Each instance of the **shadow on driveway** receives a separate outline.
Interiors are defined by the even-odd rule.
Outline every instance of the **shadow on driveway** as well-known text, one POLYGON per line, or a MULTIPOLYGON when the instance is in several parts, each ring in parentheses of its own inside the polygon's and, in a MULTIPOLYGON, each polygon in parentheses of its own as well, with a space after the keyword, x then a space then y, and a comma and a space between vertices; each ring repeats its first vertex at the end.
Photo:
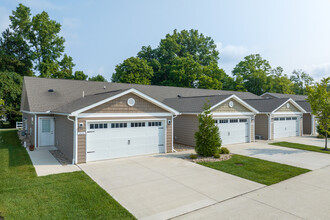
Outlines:
POLYGON ((249 155, 261 155, 259 154, 268 155, 274 155, 278 154, 287 155, 303 153, 303 151, 299 150, 292 150, 270 149, 251 148, 246 150, 251 154, 249 155))

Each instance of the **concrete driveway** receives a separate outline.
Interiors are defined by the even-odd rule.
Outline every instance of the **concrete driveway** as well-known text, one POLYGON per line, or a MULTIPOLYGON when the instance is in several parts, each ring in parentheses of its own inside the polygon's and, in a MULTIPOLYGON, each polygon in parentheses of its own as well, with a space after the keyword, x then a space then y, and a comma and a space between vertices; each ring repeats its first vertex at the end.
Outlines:
POLYGON ((166 155, 153 155, 88 163, 80 166, 87 174, 129 211, 139 219, 166 219, 178 216, 219 203, 255 190, 264 187, 263 185, 225 173, 195 164, 176 157, 174 153, 166 155))
POLYGON ((177 219, 244 219, 248 220, 265 219, 321 219, 328 220, 330 215, 330 167, 326 167, 321 169, 307 173, 267 187, 248 193, 202 209, 179 216, 177 219))
MULTIPOLYGON (((321 139, 317 138, 314 136, 298 136, 296 137, 290 137, 282 138, 270 141, 271 142, 279 142, 284 141, 289 142, 302 144, 315 146, 319 147, 324 148, 325 144, 325 139, 321 139)), ((328 139, 328 147, 330 144, 329 145, 330 139, 328 139)))
MULTIPOLYGON (((229 145, 227 147, 232 153, 266 160, 275 162, 294 166, 308 169, 313 170, 321 168, 330 165, 330 154, 326 154, 308 151, 277 146, 270 145, 265 141, 257 141, 259 142, 241 144, 229 145)), ((294 142, 293 138, 292 140, 288 139, 287 142, 294 142)))

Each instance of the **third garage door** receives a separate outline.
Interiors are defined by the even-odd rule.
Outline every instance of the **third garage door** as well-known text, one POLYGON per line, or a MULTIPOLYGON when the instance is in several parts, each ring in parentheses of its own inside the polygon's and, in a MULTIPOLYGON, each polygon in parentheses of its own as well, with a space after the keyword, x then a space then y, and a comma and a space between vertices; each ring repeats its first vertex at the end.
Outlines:
POLYGON ((278 138, 294 136, 298 136, 299 134, 299 125, 298 118, 296 117, 275 117, 274 120, 274 139, 278 138))
POLYGON ((163 120, 158 121, 137 121, 115 122, 89 122, 87 132, 86 143, 87 161, 103 160, 112 158, 116 158, 155 153, 165 153, 165 124, 163 120))
POLYGON ((234 119, 217 119, 216 122, 219 128, 219 131, 222 142, 222 145, 250 142, 250 124, 249 119, 243 118, 245 119, 238 119, 232 118, 234 119))

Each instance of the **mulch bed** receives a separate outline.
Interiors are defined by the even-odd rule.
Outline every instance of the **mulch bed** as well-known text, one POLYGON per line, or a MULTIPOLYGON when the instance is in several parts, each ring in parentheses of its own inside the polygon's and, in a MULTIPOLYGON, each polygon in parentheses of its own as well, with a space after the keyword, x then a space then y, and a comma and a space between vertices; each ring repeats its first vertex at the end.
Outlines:
POLYGON ((197 159, 192 159, 188 158, 188 160, 189 160, 196 163, 201 162, 215 162, 229 160, 232 156, 232 154, 222 154, 221 153, 220 158, 208 157, 200 157, 199 155, 197 159))
POLYGON ((49 150, 49 151, 61 165, 67 165, 72 163, 64 156, 64 154, 59 150, 49 150))
POLYGON ((186 145, 175 143, 174 144, 174 149, 178 152, 180 152, 190 150, 194 150, 194 147, 186 145))

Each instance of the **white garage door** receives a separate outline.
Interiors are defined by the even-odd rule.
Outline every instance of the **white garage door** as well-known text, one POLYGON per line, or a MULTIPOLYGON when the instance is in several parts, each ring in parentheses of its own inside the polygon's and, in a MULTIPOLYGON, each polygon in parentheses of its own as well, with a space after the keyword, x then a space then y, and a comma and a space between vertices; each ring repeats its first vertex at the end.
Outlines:
POLYGON ((216 122, 219 128, 219 131, 222 142, 222 145, 232 144, 239 143, 249 142, 250 138, 250 123, 248 119, 217 119, 216 122))
POLYGON ((87 126, 87 138, 86 143, 87 161, 103 160, 113 158, 125 157, 139 155, 157 153, 165 153, 165 126, 164 121, 158 120, 160 121, 138 121, 116 122, 89 122, 87 126))
POLYGON ((299 122, 297 117, 278 117, 274 118, 274 139, 283 137, 298 136, 299 134, 299 122))

